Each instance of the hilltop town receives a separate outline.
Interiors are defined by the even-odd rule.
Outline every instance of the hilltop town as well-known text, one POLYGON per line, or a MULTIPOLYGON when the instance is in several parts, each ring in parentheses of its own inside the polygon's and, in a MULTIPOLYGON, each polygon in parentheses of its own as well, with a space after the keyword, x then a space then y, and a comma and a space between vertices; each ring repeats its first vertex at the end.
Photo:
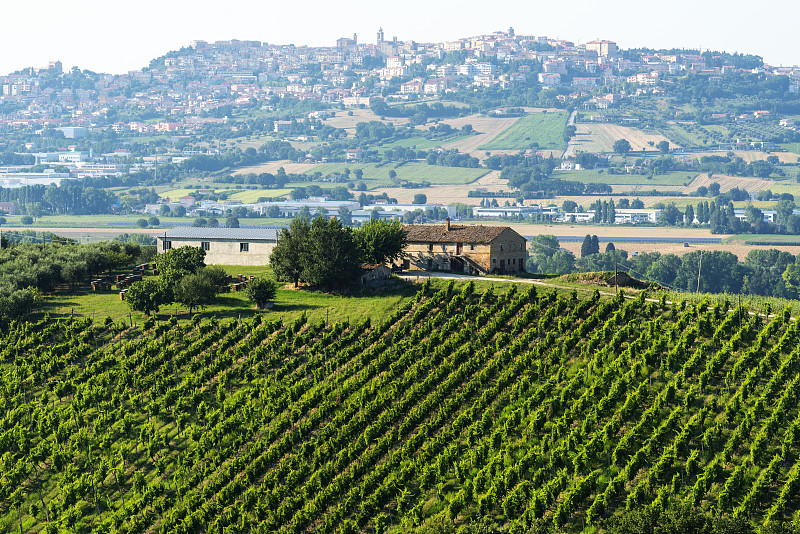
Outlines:
MULTIPOLYGON (((723 81, 721 75, 733 73, 758 73, 768 78, 786 77, 788 92, 800 93, 800 68, 771 67, 756 57, 673 51, 638 54, 620 50, 614 41, 598 40, 580 44, 544 36, 518 35, 512 27, 504 31, 464 38, 451 42, 425 43, 386 37, 382 28, 373 42, 359 42, 358 37, 338 39, 333 47, 310 47, 235 40, 211 42, 199 41, 152 61, 148 67, 121 75, 99 74, 77 69, 63 73, 60 60, 51 62, 47 67, 26 69, 0 78, 2 100, 0 127, 15 129, 34 127, 59 127, 68 138, 84 136, 86 128, 107 128, 117 132, 200 132, 205 125, 224 122, 225 106, 274 110, 275 100, 290 97, 312 104, 341 105, 347 108, 368 104, 374 96, 408 99, 415 96, 440 96, 472 88, 511 89, 533 83, 556 90, 552 98, 554 106, 592 96, 589 105, 604 109, 624 98, 646 93, 665 94, 659 82, 668 83, 672 77, 695 74, 708 76, 711 84, 723 81), (617 91, 624 84, 633 84, 632 90, 617 91), (593 94, 600 88, 612 89, 604 94, 593 94), (161 117, 158 123, 143 117, 161 117)), ((277 132, 290 126, 278 120, 272 127, 277 132)), ((308 112, 310 118, 325 118, 325 112, 308 112)))

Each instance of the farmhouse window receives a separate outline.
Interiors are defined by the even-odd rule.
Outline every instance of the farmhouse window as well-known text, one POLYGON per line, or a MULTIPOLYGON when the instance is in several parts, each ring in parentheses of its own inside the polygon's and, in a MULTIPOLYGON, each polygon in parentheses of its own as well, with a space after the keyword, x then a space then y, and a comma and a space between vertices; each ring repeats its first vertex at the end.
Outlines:
POLYGON ((501 251, 505 250, 503 248, 503 246, 501 243, 500 247, 500 251, 501 251))
POLYGON ((475 250, 475 246, 474 244, 470 244, 470 250, 473 251, 475 250))
POLYGON ((429 252, 433 252, 433 248, 434 246, 432 243, 428 245, 428 250, 429 252))
POLYGON ((163 250, 166 251, 171 249, 171 241, 167 241, 165 240, 163 244, 163 250))
POLYGON ((240 252, 244 253, 249 252, 249 243, 243 242, 245 243, 240 243, 240 252))
POLYGON ((203 251, 209 251, 210 249, 210 242, 201 242, 201 247, 203 251))

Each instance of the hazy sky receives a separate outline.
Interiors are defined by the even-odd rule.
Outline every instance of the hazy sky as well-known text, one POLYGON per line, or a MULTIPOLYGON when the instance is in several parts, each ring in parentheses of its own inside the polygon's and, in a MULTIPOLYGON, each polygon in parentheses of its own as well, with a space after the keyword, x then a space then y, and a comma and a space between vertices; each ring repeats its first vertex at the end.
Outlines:
POLYGON ((0 30, 0 73, 4 74, 28 66, 45 66, 49 60, 60 59, 66 69, 74 65, 98 72, 120 73, 145 67, 151 59, 196 40, 247 39, 280 44, 333 45, 336 38, 357 33, 359 42, 374 42, 378 28, 382 26, 387 36, 426 42, 447 40, 514 27, 517 33, 558 37, 579 43, 598 38, 614 40, 621 47, 685 47, 756 53, 772 65, 800 65, 800 51, 796 39, 800 8, 798 0, 708 0, 635 1, 631 0, 567 0, 544 2, 537 0, 413 0, 397 1, 315 0, 295 1, 255 0, 139 0, 128 2, 89 0, 2 0, 3 26, 0 30))

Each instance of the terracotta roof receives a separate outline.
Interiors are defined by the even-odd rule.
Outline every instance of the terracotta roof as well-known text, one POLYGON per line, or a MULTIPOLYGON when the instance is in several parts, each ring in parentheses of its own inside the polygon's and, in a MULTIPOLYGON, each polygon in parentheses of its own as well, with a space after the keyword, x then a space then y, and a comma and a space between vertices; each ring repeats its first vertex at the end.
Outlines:
POLYGON ((490 243, 509 227, 503 226, 465 225, 460 226, 451 224, 448 232, 443 224, 437 225, 405 225, 404 227, 407 232, 407 242, 444 243, 464 242, 467 243, 490 243))

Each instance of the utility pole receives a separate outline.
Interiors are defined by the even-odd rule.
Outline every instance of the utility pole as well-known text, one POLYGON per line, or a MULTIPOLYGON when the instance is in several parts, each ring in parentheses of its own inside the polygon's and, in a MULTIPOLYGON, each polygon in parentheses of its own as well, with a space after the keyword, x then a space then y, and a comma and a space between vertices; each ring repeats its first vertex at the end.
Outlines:
POLYGON ((615 257, 615 291, 618 295, 619 292, 618 285, 618 279, 617 264, 617 260, 615 257))
POLYGON ((697 283, 697 287, 696 292, 698 292, 699 294, 700 279, 702 268, 702 257, 703 251, 701 250, 700 258, 699 262, 699 266, 697 283))

